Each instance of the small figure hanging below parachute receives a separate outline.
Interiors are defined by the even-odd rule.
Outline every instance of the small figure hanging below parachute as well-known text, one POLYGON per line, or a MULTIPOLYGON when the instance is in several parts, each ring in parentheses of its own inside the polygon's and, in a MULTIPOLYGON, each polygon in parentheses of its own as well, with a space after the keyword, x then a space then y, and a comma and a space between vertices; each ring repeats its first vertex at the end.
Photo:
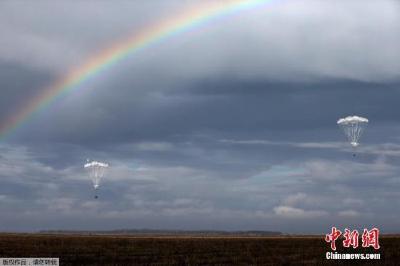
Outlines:
POLYGON ((104 175, 106 170, 109 166, 107 163, 104 163, 96 161, 89 162, 89 160, 87 160, 87 162, 84 166, 85 169, 88 170, 89 175, 93 183, 94 188, 95 192, 95 199, 97 199, 98 198, 97 191, 99 187, 100 183, 101 180, 104 175))
MULTIPOLYGON (((355 150, 355 148, 359 146, 359 141, 363 132, 369 121, 367 118, 365 118, 357 116, 347 116, 349 117, 342 118, 337 121, 337 123, 343 130, 350 143, 354 150, 355 150)), ((352 156, 356 156, 355 151, 352 156)))

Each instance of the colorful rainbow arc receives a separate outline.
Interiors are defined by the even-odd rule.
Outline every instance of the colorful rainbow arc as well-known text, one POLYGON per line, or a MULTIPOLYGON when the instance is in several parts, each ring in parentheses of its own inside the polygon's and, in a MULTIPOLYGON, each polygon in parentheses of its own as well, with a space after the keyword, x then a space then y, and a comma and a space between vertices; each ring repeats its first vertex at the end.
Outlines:
POLYGON ((162 22, 146 29, 121 42, 117 43, 105 51, 91 58, 77 68, 72 70, 64 77, 60 79, 51 86, 45 89, 42 93, 35 97, 18 112, 8 118, 0 127, 0 139, 3 139, 27 122, 37 113, 45 109, 58 99, 62 97, 78 87, 82 83, 102 72, 128 56, 154 44, 204 24, 213 19, 237 13, 237 12, 258 7, 272 1, 264 0, 233 0, 229 1, 223 1, 207 2, 207 4, 192 9, 180 16, 175 16, 171 19, 162 22))

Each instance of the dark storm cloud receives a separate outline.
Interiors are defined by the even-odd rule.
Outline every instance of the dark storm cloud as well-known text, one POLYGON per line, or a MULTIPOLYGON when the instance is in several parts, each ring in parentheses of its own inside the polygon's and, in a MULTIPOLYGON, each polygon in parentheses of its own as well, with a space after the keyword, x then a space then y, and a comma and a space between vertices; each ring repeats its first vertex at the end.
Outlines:
MULTIPOLYGON (((254 10, 213 23, 130 56, 95 78, 82 83, 71 93, 37 114, 0 145, 0 212, 8 214, 0 226, 0 230, 77 229, 107 229, 137 227, 197 229, 260 229, 293 232, 325 232, 332 224, 356 227, 368 225, 381 226, 383 231, 398 231, 398 214, 386 202, 399 203, 399 113, 398 109, 400 56, 397 46, 400 35, 398 1, 350 1, 338 4, 332 1, 287 1, 264 10, 254 10), (357 113, 371 119, 357 156, 354 160, 342 134, 336 124, 337 118, 357 113), (90 183, 81 166, 87 158, 110 162, 111 167, 101 188, 99 201, 92 200, 90 183)), ((58 3, 43 1, 33 6, 4 1, 0 5, 1 34, 0 49, 1 122, 30 98, 64 73, 122 36, 142 28, 163 17, 180 12, 196 2, 186 2, 184 7, 177 2, 123 2, 111 5, 105 2, 58 3)))
POLYGON ((35 70, 23 66, 19 64, 0 62, 0 86, 1 90, 0 105, 0 116, 3 122, 8 117, 13 115, 16 111, 27 103, 31 98, 39 93, 41 88, 48 85, 52 81, 54 76, 45 71, 35 70))
MULTIPOLYGON (((315 138, 320 141, 322 136, 328 141, 335 140, 337 135, 335 121, 345 115, 356 113, 370 118, 372 130, 376 127, 397 122, 398 116, 396 109, 399 96, 398 84, 370 83, 341 80, 332 80, 309 83, 273 83, 266 81, 245 81, 226 76, 223 80, 192 81, 192 84, 177 85, 173 91, 159 87, 159 92, 140 93, 133 88, 131 83, 117 85, 109 97, 106 90, 98 92, 96 100, 81 101, 79 106, 74 100, 75 109, 68 105, 61 108, 54 108, 52 114, 44 114, 45 118, 29 131, 30 139, 46 139, 65 140, 82 145, 92 142, 97 144, 110 142, 114 143, 136 141, 166 140, 174 142, 196 133, 209 132, 223 139, 238 136, 257 138, 298 140, 311 141, 315 138)), ((369 136, 369 140, 380 142, 382 137, 391 138, 394 134, 385 130, 369 136)))

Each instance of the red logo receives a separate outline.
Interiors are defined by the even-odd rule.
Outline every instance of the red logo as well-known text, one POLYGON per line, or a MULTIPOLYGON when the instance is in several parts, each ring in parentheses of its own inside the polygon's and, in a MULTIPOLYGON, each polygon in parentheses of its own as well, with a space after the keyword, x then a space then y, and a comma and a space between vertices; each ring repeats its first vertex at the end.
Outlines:
POLYGON ((365 228, 362 237, 362 246, 364 247, 368 247, 372 246, 374 249, 378 249, 380 248, 379 243, 379 229, 375 228, 374 228, 369 231, 366 229, 365 228))
POLYGON ((325 237, 325 241, 329 243, 330 241, 331 245, 331 249, 333 250, 336 250, 336 241, 342 233, 341 231, 336 229, 336 227, 332 227, 332 231, 331 234, 327 234, 325 237))
MULTIPOLYGON (((364 229, 362 236, 362 247, 372 247, 375 249, 380 249, 379 240, 379 229, 374 228, 370 230, 364 229)), ((359 233, 356 229, 352 231, 346 228, 343 235, 344 239, 342 243, 345 248, 353 247, 353 250, 359 246, 359 233)), ((326 234, 325 239, 326 242, 330 243, 332 250, 336 250, 336 241, 343 233, 335 227, 332 227, 331 234, 326 234)))
POLYGON ((351 246, 354 248, 354 249, 358 247, 359 241, 359 234, 357 230, 353 230, 352 232, 348 229, 346 227, 345 232, 343 236, 346 238, 343 241, 343 246, 347 248, 351 246))

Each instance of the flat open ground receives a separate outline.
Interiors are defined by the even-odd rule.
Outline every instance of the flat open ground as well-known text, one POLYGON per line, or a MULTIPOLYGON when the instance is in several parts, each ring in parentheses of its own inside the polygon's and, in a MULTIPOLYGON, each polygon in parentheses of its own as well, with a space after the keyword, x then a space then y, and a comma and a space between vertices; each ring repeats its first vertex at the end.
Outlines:
MULTIPOLYGON (((34 234, 0 234, 0 257, 60 257, 60 265, 297 265, 302 264, 323 265, 347 265, 350 261, 329 261, 325 259, 326 252, 330 250, 328 244, 324 242, 323 237, 239 237, 225 236, 213 237, 185 236, 140 236, 102 235, 56 235, 34 234)), ((380 240, 381 248, 378 252, 382 255, 380 260, 371 261, 359 260, 353 263, 368 265, 400 265, 400 236, 381 236, 380 240)), ((372 248, 343 249, 340 242, 338 252, 353 253, 376 253, 372 248)))

